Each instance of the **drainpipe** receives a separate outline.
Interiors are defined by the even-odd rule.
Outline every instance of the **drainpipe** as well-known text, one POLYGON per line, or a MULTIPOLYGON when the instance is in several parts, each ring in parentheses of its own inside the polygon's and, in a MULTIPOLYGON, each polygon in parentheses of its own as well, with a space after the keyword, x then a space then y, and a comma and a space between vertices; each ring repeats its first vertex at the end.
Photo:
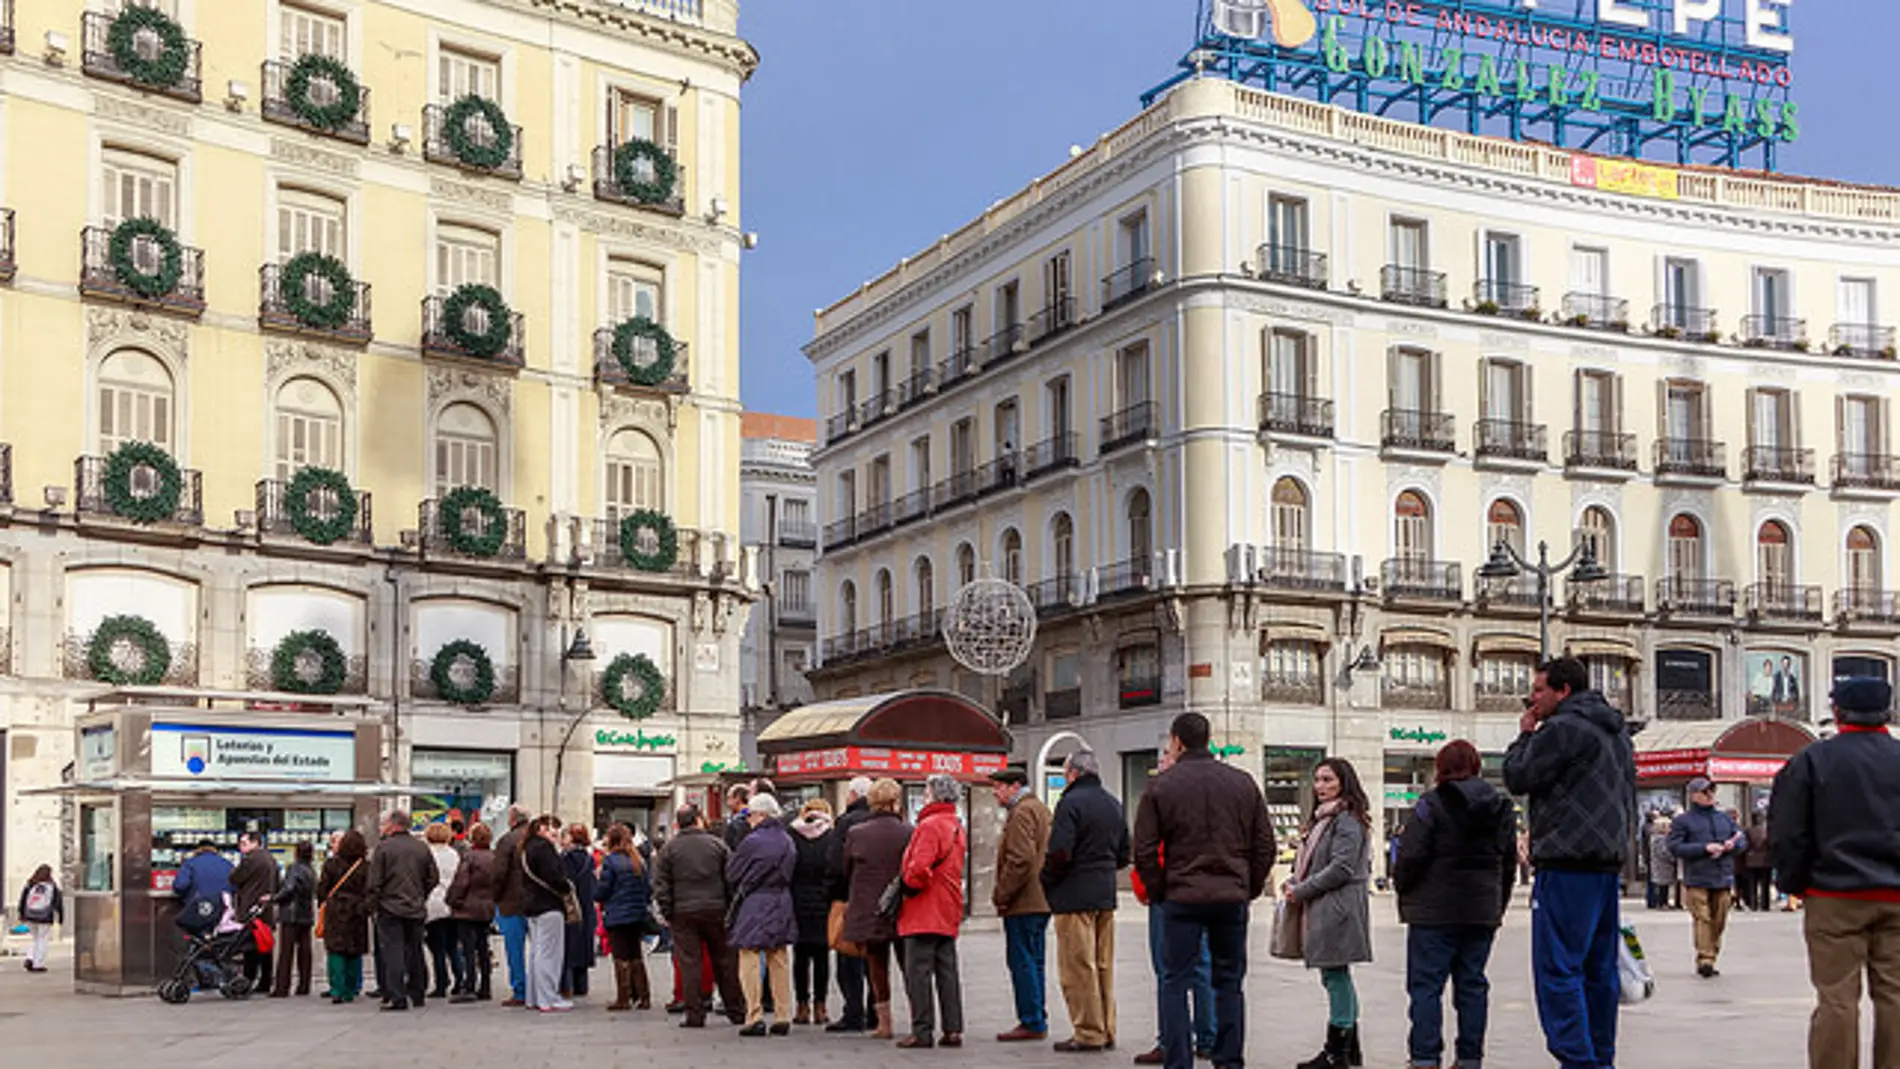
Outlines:
POLYGON ((762 584, 765 595, 764 604, 766 615, 764 626, 767 638, 769 695, 771 705, 775 710, 782 706, 779 688, 779 660, 777 652, 776 615, 776 577, 775 560, 776 548, 777 494, 768 493, 764 496, 767 508, 765 578, 762 584))

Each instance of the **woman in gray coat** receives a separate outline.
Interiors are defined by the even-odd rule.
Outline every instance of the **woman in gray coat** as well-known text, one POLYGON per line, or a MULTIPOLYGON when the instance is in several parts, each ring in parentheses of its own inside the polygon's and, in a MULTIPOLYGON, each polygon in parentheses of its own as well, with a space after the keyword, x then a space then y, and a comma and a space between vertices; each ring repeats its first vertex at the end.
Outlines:
POLYGON ((1301 1063, 1297 1069, 1335 1069, 1363 1064, 1357 1029, 1359 1006, 1349 965, 1372 960, 1368 887, 1371 871, 1368 832, 1370 824, 1369 801, 1354 767, 1342 758, 1327 758, 1319 763, 1313 774, 1317 806, 1303 834, 1291 878, 1283 890, 1287 898, 1304 906, 1303 955, 1307 967, 1318 969, 1329 1000, 1329 1024, 1324 1049, 1314 1058, 1301 1063))

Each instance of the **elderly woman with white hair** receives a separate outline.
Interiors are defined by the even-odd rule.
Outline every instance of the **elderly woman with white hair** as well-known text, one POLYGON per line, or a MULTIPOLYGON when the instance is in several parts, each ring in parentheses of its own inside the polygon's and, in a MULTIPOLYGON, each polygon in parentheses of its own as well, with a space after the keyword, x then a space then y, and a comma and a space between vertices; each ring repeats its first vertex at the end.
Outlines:
POLYGON ((963 1019, 956 940, 964 910, 963 879, 967 846, 965 830, 956 810, 963 788, 953 778, 938 773, 926 780, 926 804, 904 855, 901 872, 904 892, 909 896, 898 915, 898 933, 904 941, 903 964, 912 1019, 911 1032, 896 1043, 900 1049, 962 1046, 963 1019), (933 988, 943 1027, 940 1041, 934 1036, 939 1018, 933 1010, 933 988))
POLYGON ((739 951, 738 972, 747 1000, 747 1023, 739 1034, 745 1037, 767 1036, 761 977, 761 958, 769 974, 772 1004, 776 1018, 769 1030, 770 1035, 786 1036, 790 1029, 791 988, 788 949, 797 939, 798 927, 791 888, 797 859, 795 845, 780 818, 783 814, 775 796, 766 792, 752 794, 744 815, 751 828, 727 864, 726 875, 732 898, 729 943, 739 951))

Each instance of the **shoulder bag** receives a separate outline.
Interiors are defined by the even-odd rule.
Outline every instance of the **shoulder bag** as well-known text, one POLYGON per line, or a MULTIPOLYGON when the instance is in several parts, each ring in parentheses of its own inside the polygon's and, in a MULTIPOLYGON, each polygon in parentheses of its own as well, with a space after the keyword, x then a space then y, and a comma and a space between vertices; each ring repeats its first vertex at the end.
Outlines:
POLYGON ((1304 902, 1282 896, 1276 903, 1271 925, 1269 941, 1269 953, 1272 958, 1290 960, 1303 960, 1304 902))
MULTIPOLYGON (((315 922, 312 935, 317 939, 322 940, 325 934, 328 898, 317 907, 315 922)), ((345 873, 335 886, 331 890, 331 898, 347 884, 349 880, 366 859, 358 859, 345 873)))
POLYGON ((579 902, 571 886, 565 892, 558 892, 533 872, 529 866, 526 855, 527 851, 525 847, 516 851, 524 875, 544 890, 560 899, 563 907, 565 925, 577 925, 582 922, 583 916, 579 902))

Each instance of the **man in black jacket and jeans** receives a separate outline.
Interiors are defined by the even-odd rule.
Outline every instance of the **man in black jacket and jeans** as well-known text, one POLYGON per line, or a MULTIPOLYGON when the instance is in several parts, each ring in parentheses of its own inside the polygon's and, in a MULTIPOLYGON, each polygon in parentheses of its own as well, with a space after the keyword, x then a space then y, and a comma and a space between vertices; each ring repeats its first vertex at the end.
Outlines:
MULTIPOLYGON (((833 903, 844 904, 848 898, 849 882, 845 874, 845 844, 850 830, 870 817, 868 797, 872 781, 868 776, 857 776, 847 786, 846 808, 835 823, 827 857, 827 881, 829 897, 833 903)), ((843 1009, 839 1018, 825 1027, 827 1033, 859 1033, 867 1030, 865 990, 868 977, 866 961, 863 957, 839 953, 837 957, 837 984, 843 1000, 843 1009)))
POLYGON ((1890 684, 1877 678, 1851 678, 1837 684, 1832 695, 1839 735, 1811 745, 1791 759, 1776 778, 1768 818, 1777 879, 1787 893, 1805 897, 1804 928, 1817 1004, 1811 1019, 1808 1043, 1810 1069, 1850 1069, 1858 1064, 1860 984, 1865 973, 1874 1007, 1874 1066, 1900 1064, 1900 950, 1900 856, 1893 847, 1894 829, 1900 828, 1900 742, 1888 734, 1892 694, 1890 684))
POLYGON ((1059 980, 1074 1028, 1074 1037, 1054 1045, 1061 1052, 1089 1052, 1113 1047, 1116 1034, 1116 1007, 1114 994, 1115 914, 1118 899, 1117 872, 1131 862, 1131 847, 1123 806, 1102 786, 1096 754, 1086 749, 1071 753, 1065 764, 1066 787, 1054 813, 1042 879, 1057 936, 1059 980))

